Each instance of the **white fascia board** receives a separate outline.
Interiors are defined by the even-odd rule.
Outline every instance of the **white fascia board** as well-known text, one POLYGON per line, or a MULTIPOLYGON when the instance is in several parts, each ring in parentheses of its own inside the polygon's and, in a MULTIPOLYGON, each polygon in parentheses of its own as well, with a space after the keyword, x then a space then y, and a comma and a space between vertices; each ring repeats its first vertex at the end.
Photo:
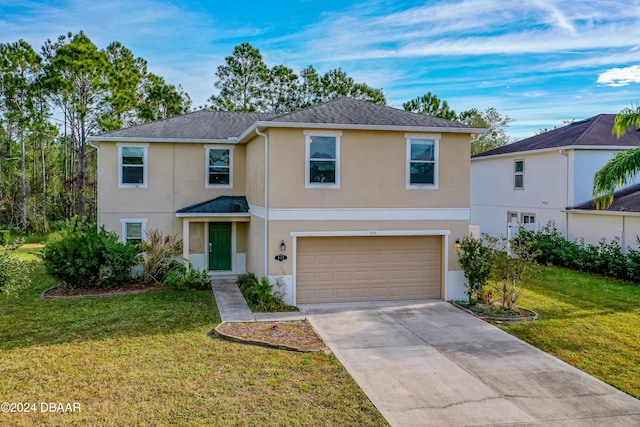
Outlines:
POLYGON ((489 133, 487 129, 481 128, 434 127, 414 126, 367 125, 363 124, 317 123, 291 122, 280 122, 258 121, 239 136, 237 141, 242 142, 250 136, 255 134, 256 127, 262 129, 271 128, 293 128, 316 129, 356 130, 394 131, 415 132, 444 133, 479 134, 489 133))
POLYGON ((383 221, 439 220, 468 221, 470 218, 470 208, 338 208, 334 209, 326 208, 304 208, 302 209, 269 209, 269 220, 274 221, 383 221))
POLYGON ((217 144, 221 143, 228 144, 236 144, 239 142, 235 139, 208 139, 186 138, 170 138, 148 137, 117 137, 95 136, 88 137, 88 141, 96 143, 105 142, 154 142, 177 143, 213 143, 217 144))
POLYGON ((249 213, 176 213, 176 217, 182 217, 191 218, 195 217, 212 218, 219 218, 223 217, 236 218, 247 218, 251 216, 249 213))
POLYGON ((572 145, 570 146, 566 146, 551 148, 535 150, 517 151, 506 153, 471 158, 472 162, 476 161, 489 160, 498 158, 517 157, 533 154, 543 154, 557 152, 561 151, 582 150, 607 151, 611 150, 614 151, 621 151, 640 147, 628 146, 614 146, 600 145, 596 146, 576 145, 572 145))
POLYGON ((564 211, 570 214, 593 215, 610 216, 623 216, 636 217, 640 217, 640 212, 624 211, 617 211, 599 210, 573 209, 569 209, 564 211))
POLYGON ((342 237, 365 236, 447 236, 451 234, 451 230, 369 230, 367 231, 320 231, 298 232, 292 232, 289 234, 293 237, 342 237))

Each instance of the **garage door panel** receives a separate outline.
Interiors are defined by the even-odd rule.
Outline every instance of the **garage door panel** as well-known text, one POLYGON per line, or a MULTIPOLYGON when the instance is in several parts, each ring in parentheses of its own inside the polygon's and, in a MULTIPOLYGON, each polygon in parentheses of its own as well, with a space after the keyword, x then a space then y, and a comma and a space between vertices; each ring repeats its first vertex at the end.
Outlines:
POLYGON ((380 300, 438 298, 441 294, 441 236, 380 236, 378 237, 314 237, 298 239, 297 276, 297 299, 299 303, 318 302, 335 302, 380 300))

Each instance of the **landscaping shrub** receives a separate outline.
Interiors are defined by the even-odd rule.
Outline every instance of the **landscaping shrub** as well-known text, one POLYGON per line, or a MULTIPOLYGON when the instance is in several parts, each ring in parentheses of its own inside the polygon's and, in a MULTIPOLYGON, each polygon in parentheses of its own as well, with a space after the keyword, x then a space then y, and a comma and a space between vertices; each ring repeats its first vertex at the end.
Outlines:
POLYGON ((143 251, 145 259, 144 263, 143 280, 144 284, 151 284, 164 283, 164 276, 171 268, 172 258, 181 254, 182 250, 182 241, 176 239, 176 235, 170 235, 164 236, 161 230, 153 229, 146 232, 146 239, 140 244, 143 251))
POLYGON ((62 281, 70 288, 110 288, 131 281, 131 268, 139 262, 139 249, 131 243, 121 243, 115 233, 105 231, 102 227, 99 231, 94 228, 84 232, 70 232, 63 238, 46 246, 43 251, 42 256, 48 273, 62 281))
POLYGON ((15 252, 22 242, 18 242, 6 246, 0 256, 0 293, 9 294, 28 286, 31 282, 30 275, 33 269, 34 263, 20 259, 15 252))
POLYGON ((297 311, 296 307, 290 306, 284 303, 282 291, 284 284, 281 279, 276 281, 276 290, 267 277, 262 277, 259 281, 254 273, 249 273, 238 276, 237 283, 247 303, 253 311, 263 312, 276 311, 297 311))
POLYGON ((0 230, 0 245, 3 246, 7 245, 9 243, 10 239, 10 231, 8 230, 0 230))
POLYGON ((206 270, 200 271, 192 267, 191 265, 188 267, 183 264, 178 264, 173 268, 169 269, 164 276, 164 284, 169 287, 180 290, 206 290, 211 288, 211 280, 206 270))
POLYGON ((493 255, 491 250, 483 244, 482 239, 476 239, 470 234, 463 237, 460 246, 457 250, 458 257, 458 261, 462 269, 467 280, 467 295, 470 304, 475 304, 483 297, 483 290, 487 283, 490 275, 493 263, 493 255))
POLYGON ((530 248, 531 253, 535 253, 533 259, 539 263, 564 267, 584 272, 599 274, 626 280, 640 281, 640 252, 630 249, 626 255, 616 241, 607 242, 603 239, 596 244, 585 244, 583 240, 575 241, 568 241, 559 233, 554 224, 551 222, 538 231, 521 230, 513 241, 518 244, 524 244, 530 248))

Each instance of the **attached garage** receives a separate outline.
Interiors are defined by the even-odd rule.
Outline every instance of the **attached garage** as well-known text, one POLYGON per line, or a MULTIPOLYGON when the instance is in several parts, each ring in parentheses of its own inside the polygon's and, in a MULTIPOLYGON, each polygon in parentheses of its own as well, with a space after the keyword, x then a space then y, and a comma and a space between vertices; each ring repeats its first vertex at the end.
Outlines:
POLYGON ((297 239, 296 288, 297 303, 318 303, 442 298, 442 236, 370 236, 322 237, 301 237, 297 239))

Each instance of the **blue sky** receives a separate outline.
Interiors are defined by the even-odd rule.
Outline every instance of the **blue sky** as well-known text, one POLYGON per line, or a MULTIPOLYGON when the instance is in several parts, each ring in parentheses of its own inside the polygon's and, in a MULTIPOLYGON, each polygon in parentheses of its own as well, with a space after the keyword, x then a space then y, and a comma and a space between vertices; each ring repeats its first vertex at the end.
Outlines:
POLYGON ((563 125, 563 121, 586 118, 601 113, 614 113, 640 101, 640 0, 613 1, 601 0, 528 0, 516 2, 504 0, 379 1, 333 0, 208 1, 118 0, 101 2, 85 0, 41 1, 0 0, 0 44, 25 39, 38 51, 46 39, 54 39, 59 35, 83 30, 100 49, 117 40, 149 62, 149 69, 174 84, 181 84, 193 99, 194 106, 202 105, 214 91, 215 71, 238 43, 248 42, 260 49, 267 65, 285 64, 297 71, 312 64, 321 72, 340 67, 358 80, 383 89, 391 106, 400 107, 403 102, 430 91, 446 101, 458 112, 474 107, 482 110, 493 107, 517 120, 508 130, 515 140, 530 136, 540 129, 563 125))

